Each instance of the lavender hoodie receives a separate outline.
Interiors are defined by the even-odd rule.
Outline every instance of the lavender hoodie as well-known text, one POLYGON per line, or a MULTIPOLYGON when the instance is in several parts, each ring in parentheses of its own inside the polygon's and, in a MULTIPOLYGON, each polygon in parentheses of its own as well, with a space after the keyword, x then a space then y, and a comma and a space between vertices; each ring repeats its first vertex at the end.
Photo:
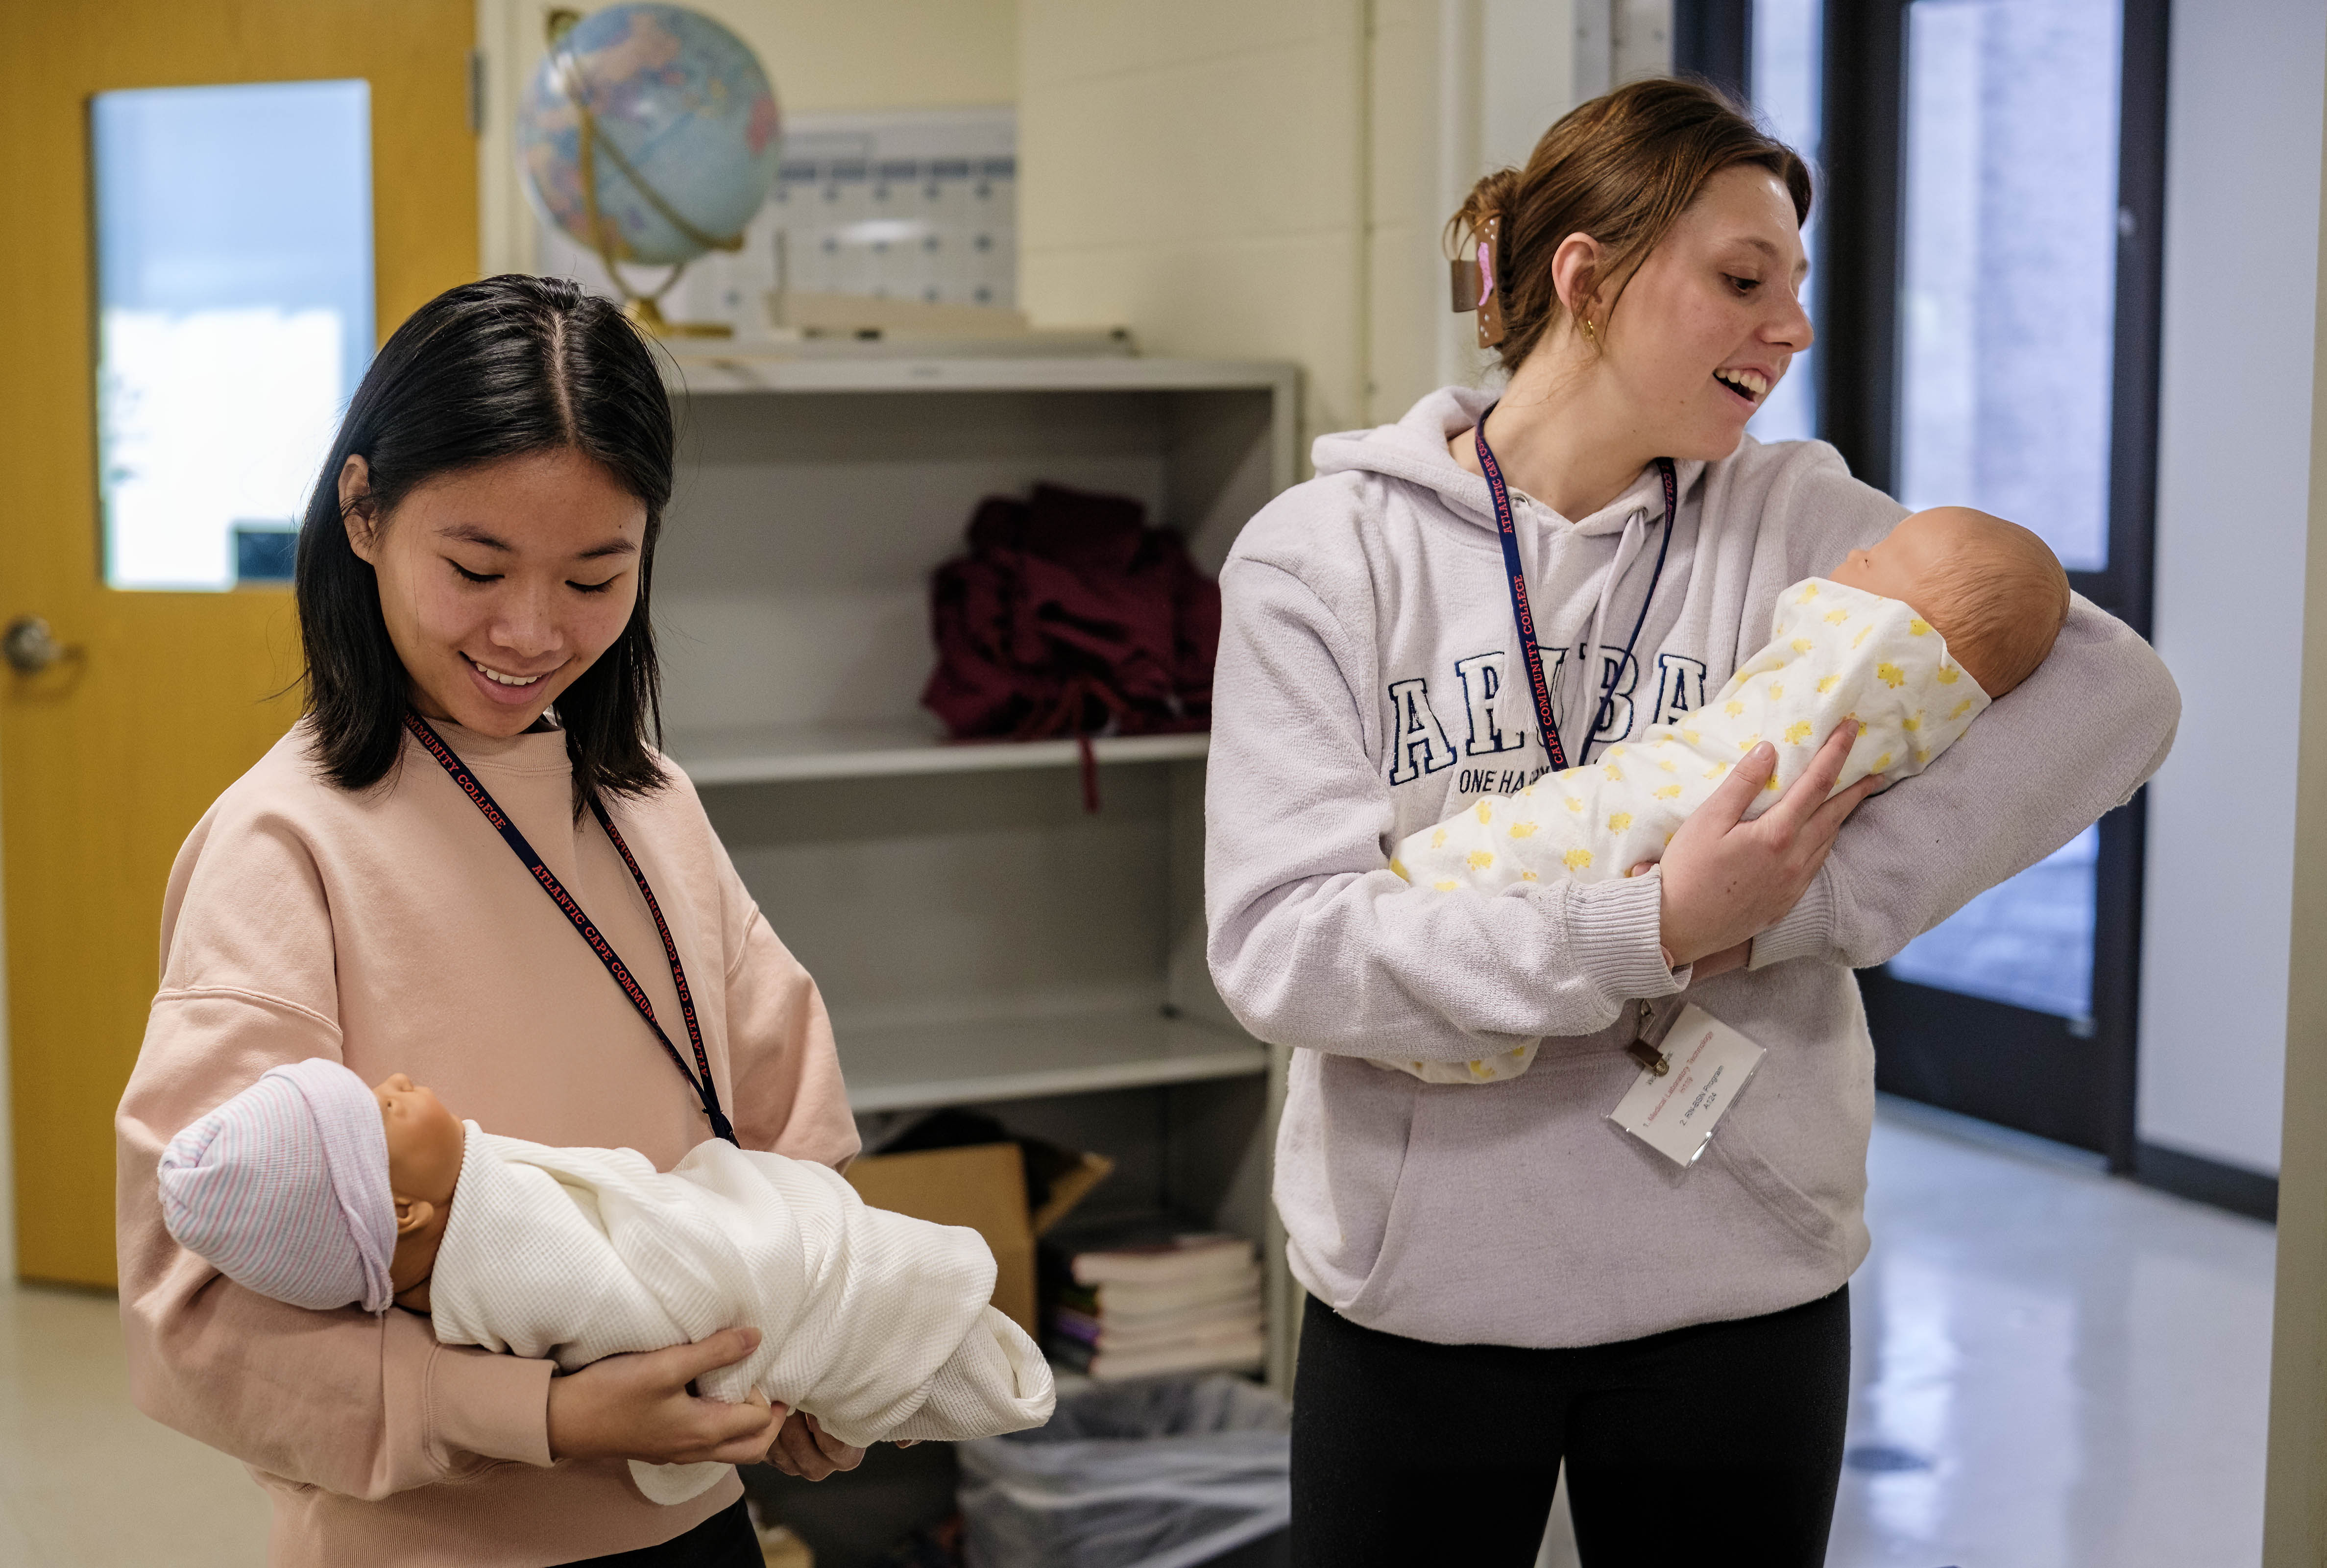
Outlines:
MULTIPOLYGON (((1228 560, 1207 800, 1208 957, 1222 998, 1255 1036, 1294 1048, 1275 1178, 1293 1272, 1311 1292, 1360 1324, 1433 1342, 1577 1347, 1782 1310, 1839 1288, 1867 1252, 1863 1208, 1874 1061, 1852 967, 1871 966, 2130 798, 2171 748, 2180 698, 2161 660, 2126 626, 2078 598, 2050 659, 1918 779, 1861 807, 1797 909, 1754 942, 1750 967, 1693 986, 1660 962, 1657 880, 1519 885, 1495 896, 1432 897, 1388 871, 1389 847, 1483 793, 1511 791, 1547 766, 1517 645, 1488 488, 1449 458, 1447 437, 1475 424, 1491 395, 1455 387, 1429 395, 1396 425, 1317 440, 1314 479, 1283 494, 1248 525, 1228 560), (1769 1055, 1696 1168, 1682 1171, 1604 1119, 1638 1070, 1623 1052, 1627 1003, 1687 988, 1693 1001, 1767 1048, 1769 1055), (1530 1073, 1496 1086, 1432 1085, 1364 1059, 1467 1060, 1542 1039, 1530 1073)), ((1828 445, 1745 442, 1726 461, 1678 464, 1680 513, 1633 658, 1622 647, 1647 595, 1663 524, 1656 469, 1601 511, 1575 521, 1513 491, 1529 593, 1571 761, 1593 704, 1581 673, 1598 619, 1600 677, 1613 694, 1597 750, 1699 705, 1767 637, 1779 591, 1882 537, 1905 509, 1855 480, 1828 445)))

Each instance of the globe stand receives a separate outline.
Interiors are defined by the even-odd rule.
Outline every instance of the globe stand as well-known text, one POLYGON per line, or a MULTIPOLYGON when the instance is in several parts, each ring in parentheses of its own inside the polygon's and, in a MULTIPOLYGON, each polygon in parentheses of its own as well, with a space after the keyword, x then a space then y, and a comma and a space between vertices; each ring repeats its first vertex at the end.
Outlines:
POLYGON ((632 289, 619 269, 621 250, 628 248, 617 226, 602 216, 598 204, 595 157, 601 151, 645 201, 687 241, 703 250, 741 251, 745 241, 742 232, 722 239, 706 234, 681 216, 600 127, 591 106, 588 86, 567 39, 581 17, 578 12, 556 8, 545 18, 555 66, 579 121, 577 164, 589 243, 600 257, 613 285, 624 296, 623 314, 643 330, 659 337, 729 338, 734 328, 724 322, 671 322, 662 313, 659 302, 677 283, 688 262, 673 263, 669 275, 650 294, 632 289))
POLYGON ((673 322, 665 318, 654 297, 629 296, 623 307, 623 314, 642 329, 659 337, 703 338, 727 338, 734 336, 734 328, 725 322, 673 322))
POLYGON ((603 247, 599 253, 610 277, 623 295, 623 315, 643 330, 659 338, 728 338, 734 335, 734 327, 724 322, 673 322, 664 316, 659 307, 660 297, 675 285, 685 266, 675 266, 670 276, 651 294, 642 294, 633 290, 619 272, 614 259, 603 247))

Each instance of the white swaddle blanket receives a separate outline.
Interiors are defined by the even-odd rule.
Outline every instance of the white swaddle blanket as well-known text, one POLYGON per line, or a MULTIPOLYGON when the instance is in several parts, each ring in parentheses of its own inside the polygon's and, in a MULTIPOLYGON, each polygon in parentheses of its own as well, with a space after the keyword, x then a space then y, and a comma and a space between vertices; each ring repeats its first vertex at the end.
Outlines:
MULTIPOLYGON (((732 1326, 758 1327, 763 1339, 749 1358, 698 1379, 703 1395, 738 1404, 757 1394, 816 1415, 827 1432, 847 1443, 992 1436, 1046 1422, 1055 1397, 1049 1367, 1027 1334, 988 1304, 996 1274, 992 1254, 978 1234, 871 1208, 830 1168, 709 1140, 664 1174, 631 1149, 553 1148, 488 1134, 469 1122, 463 1167, 430 1284, 432 1319, 438 1340, 553 1360, 568 1372, 606 1356, 695 1342, 732 1326)), ((648 1498, 668 1505, 700 1494, 732 1467, 714 1463, 661 1466, 632 1461, 632 1476, 648 1498)))
MULTIPOLYGON (((1942 637, 1905 603, 1814 577, 1780 593, 1770 643, 1742 665, 1715 697, 1676 723, 1653 726, 1636 742, 1612 746, 1591 763, 1540 778, 1514 795, 1484 797, 1446 821, 1407 836, 1397 847, 1389 869, 1425 890, 1493 891, 1559 878, 1591 882, 1622 876, 1636 863, 1659 858, 1673 835, 1747 751, 1766 739, 1777 751, 1776 770, 1746 815, 1758 817, 1804 771, 1827 737, 1846 719, 1856 718, 1860 730, 1836 785, 1837 791, 1872 774, 1911 777, 1961 734, 1992 700, 1948 654, 1942 637)), ((1538 1049, 1533 1043, 1472 1062, 1379 1062, 1435 1083, 1485 1083, 1525 1074, 1538 1049)))

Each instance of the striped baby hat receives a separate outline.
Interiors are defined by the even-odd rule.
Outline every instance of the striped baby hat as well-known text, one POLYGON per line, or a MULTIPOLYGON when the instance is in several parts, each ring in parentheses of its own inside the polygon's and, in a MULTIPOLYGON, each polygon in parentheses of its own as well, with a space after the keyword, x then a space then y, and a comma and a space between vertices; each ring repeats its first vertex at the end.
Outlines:
POLYGON ((158 1177, 164 1219, 171 1236, 236 1282, 271 1298, 307 1309, 331 1309, 358 1302, 368 1312, 386 1311, 393 1297, 388 1275, 397 1236, 387 1143, 378 1099, 359 1076, 336 1061, 313 1058, 268 1070, 257 1083, 178 1133, 161 1156, 158 1177))

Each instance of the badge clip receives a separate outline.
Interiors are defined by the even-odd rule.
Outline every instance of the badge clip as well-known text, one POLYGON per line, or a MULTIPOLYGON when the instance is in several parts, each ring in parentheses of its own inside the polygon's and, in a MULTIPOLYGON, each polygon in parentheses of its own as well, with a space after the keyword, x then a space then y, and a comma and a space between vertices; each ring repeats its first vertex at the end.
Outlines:
POLYGON ((1670 1070, 1670 1061, 1660 1048, 1679 1016, 1680 1009, 1674 1008, 1662 1019, 1658 1018, 1655 1004, 1646 999, 1640 999, 1633 1040, 1623 1050, 1646 1071, 1661 1078, 1670 1070))

